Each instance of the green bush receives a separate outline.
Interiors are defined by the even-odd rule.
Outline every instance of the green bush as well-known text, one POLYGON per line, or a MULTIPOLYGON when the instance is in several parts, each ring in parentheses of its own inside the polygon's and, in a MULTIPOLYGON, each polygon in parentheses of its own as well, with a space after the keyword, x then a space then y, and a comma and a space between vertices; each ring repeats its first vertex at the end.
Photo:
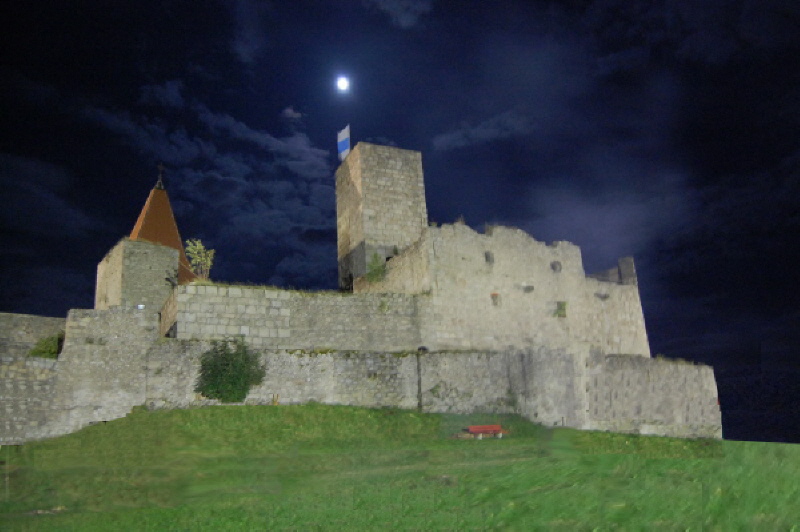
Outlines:
POLYGON ((249 391, 250 387, 261 383, 265 375, 265 368, 258 363, 258 355, 249 350, 241 338, 234 341, 212 341, 212 348, 204 353, 201 358, 201 367, 195 391, 210 399, 217 399, 225 403, 240 402, 244 401, 249 391))
POLYGON ((372 256, 367 266, 366 280, 371 283, 381 281, 385 278, 386 272, 386 261, 376 251, 372 256))
POLYGON ((39 340, 32 349, 28 352, 27 356, 33 357, 50 358, 56 359, 62 350, 64 339, 64 331, 60 331, 59 333, 39 340))

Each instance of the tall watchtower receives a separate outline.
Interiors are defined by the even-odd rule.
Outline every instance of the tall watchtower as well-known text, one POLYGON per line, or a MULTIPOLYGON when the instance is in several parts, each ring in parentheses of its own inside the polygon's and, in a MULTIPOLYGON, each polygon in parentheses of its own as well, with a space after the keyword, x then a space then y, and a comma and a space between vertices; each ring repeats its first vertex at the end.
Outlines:
POLYGON ((368 264, 376 253, 382 261, 390 258, 418 240, 427 225, 427 212, 420 152, 359 142, 336 171, 336 193, 339 285, 341 289, 351 289, 354 279, 366 273, 368 264))

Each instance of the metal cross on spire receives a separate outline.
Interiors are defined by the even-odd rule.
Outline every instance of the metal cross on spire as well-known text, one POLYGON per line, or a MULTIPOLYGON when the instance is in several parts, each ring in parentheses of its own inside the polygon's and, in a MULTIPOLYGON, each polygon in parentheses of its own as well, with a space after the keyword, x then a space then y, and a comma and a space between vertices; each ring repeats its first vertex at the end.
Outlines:
POLYGON ((162 162, 159 162, 158 167, 159 172, 158 176, 158 180, 156 184, 155 188, 160 189, 164 189, 163 180, 163 172, 165 167, 164 166, 162 162))

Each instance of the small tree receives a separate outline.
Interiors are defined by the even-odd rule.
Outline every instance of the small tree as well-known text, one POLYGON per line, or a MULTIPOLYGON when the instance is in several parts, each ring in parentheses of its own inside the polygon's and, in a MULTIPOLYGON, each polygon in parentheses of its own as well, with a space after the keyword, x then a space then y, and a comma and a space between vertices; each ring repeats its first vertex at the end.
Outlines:
POLYGON ((215 250, 207 249, 203 244, 200 239, 190 239, 186 241, 186 246, 185 250, 193 271, 200 279, 208 280, 215 254, 215 250))
POLYGON ((210 399, 217 399, 225 403, 238 402, 244 401, 251 386, 258 385, 262 382, 265 375, 265 368, 258 363, 258 356, 247 348, 243 340, 240 338, 233 342, 227 341, 212 341, 212 348, 202 354, 200 372, 196 386, 195 391, 210 399))

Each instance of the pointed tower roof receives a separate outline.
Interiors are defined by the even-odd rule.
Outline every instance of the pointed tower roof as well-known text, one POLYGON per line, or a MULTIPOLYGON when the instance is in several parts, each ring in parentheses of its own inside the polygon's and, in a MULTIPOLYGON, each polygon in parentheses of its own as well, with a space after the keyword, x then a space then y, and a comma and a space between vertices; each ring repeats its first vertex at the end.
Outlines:
POLYGON ((184 246, 177 227, 169 199, 162 180, 163 166, 160 166, 159 179, 151 191, 130 235, 130 240, 141 240, 160 244, 175 249, 179 252, 178 283, 183 284, 189 283, 196 277, 185 254, 184 246))

